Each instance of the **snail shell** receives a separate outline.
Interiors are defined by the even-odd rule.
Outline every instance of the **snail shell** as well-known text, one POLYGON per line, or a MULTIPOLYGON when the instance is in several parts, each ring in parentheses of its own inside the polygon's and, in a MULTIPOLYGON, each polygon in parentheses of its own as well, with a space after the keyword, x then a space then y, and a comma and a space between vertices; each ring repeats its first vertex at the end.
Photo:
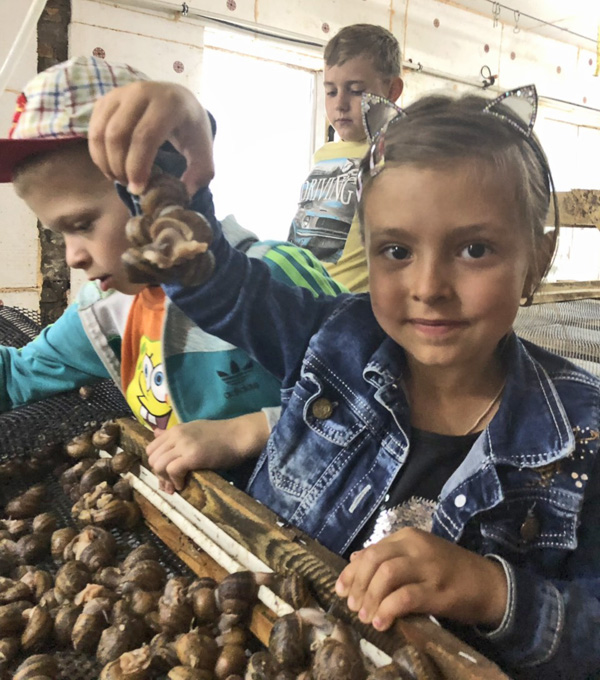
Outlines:
POLYGON ((121 655, 135 647, 135 644, 128 628, 124 622, 119 624, 110 626, 102 631, 96 652, 96 657, 101 664, 105 665, 121 656, 121 655))
POLYGON ((216 597, 217 605, 222 613, 243 615, 247 613, 256 602, 258 587, 253 573, 248 571, 242 571, 229 574, 224 577, 220 584, 216 587, 216 597))
POLYGON ((168 580, 164 590, 164 594, 160 599, 158 604, 159 618, 159 623, 164 631, 171 634, 182 633, 189 630, 194 613, 191 605, 187 599, 187 590, 188 580, 184 577, 175 577, 168 580))
POLYGON ((123 561, 121 567, 125 572, 136 565, 139 562, 147 560, 152 560, 156 561, 159 557, 159 553, 156 547, 149 543, 144 543, 131 551, 123 561))
POLYGON ((122 572, 118 567, 110 566, 106 566, 98 571, 94 577, 94 582, 107 587, 113 590, 116 590, 122 578, 122 572))
POLYGON ((358 647, 346 645, 329 637, 318 647, 312 666, 312 675, 315 680, 365 680, 367 674, 358 647))
POLYGON ((211 637, 201 634, 197 630, 193 630, 188 633, 180 636, 175 643, 175 649, 178 657, 181 664, 195 668, 201 668, 206 670, 212 672, 214 668, 219 654, 219 650, 216 641, 211 637))
POLYGON ((142 560, 126 571, 121 580, 121 587, 128 584, 150 591, 155 591, 160 589, 164 586, 166 579, 166 572, 163 566, 155 560, 142 560))
POLYGON ((114 455, 110 461, 112 470, 117 474, 124 474, 132 470, 135 466, 139 465, 139 458, 125 451, 120 451, 114 455))
POLYGON ((113 495, 117 498, 127 501, 131 501, 133 498, 133 491, 130 484, 127 480, 122 478, 117 481, 113 486, 113 495))
POLYGON ((164 633, 160 633, 152 638, 150 644, 152 663, 152 668, 160 672, 165 672, 179 664, 179 661, 176 653, 174 644, 169 636, 164 633))
POLYGON ((207 587, 198 586, 193 589, 189 595, 192 605, 194 614, 199 625, 212 624, 219 618, 219 611, 215 596, 215 587, 207 583, 207 587))
POLYGON ((90 582, 91 576, 87 568, 80 562, 72 560, 64 564, 57 573, 55 579, 55 589, 59 602, 65 599, 71 600, 90 582))
POLYGON ((0 664, 5 664, 13 660, 18 655, 20 643, 18 637, 5 637, 0 640, 0 664))
POLYGON ((159 600, 162 595, 162 591, 146 591, 136 587, 128 596, 132 612, 139 616, 143 616, 157 609, 159 600))
POLYGON ((276 665, 272 656, 267 651, 253 653, 248 661, 245 676, 245 680, 274 680, 276 673, 276 665))
POLYGON ((74 625, 71 638, 74 650, 82 652, 92 652, 97 645, 103 630, 108 626, 106 613, 111 607, 110 601, 103 598, 96 598, 87 603, 84 607, 82 612, 78 617, 74 625))
POLYGON ((7 503, 5 509, 6 515, 14 519, 30 518, 38 513, 41 503, 45 495, 45 487, 42 485, 35 485, 22 494, 14 498, 7 503))
POLYGON ((59 677, 59 671, 58 664, 54 656, 49 654, 38 654, 31 656, 22 663, 16 670, 12 680, 32 680, 36 677, 45 677, 54 680, 59 677))
POLYGON ((79 484, 79 489, 82 494, 90 492, 99 484, 105 481, 111 483, 117 478, 112 468, 110 459, 101 459, 94 462, 92 466, 82 474, 79 484))
POLYGON ((125 653, 120 657, 119 662, 121 668, 122 678, 125 680, 146 680, 151 662, 151 654, 149 646, 145 646, 125 653))
POLYGON ((25 628, 26 622, 22 613, 31 607, 31 603, 24 601, 19 601, 0 606, 0 636, 3 637, 9 636, 15 633, 19 633, 25 628))
POLYGON ((309 647, 307 643, 308 626, 301 617, 293 613, 278 618, 272 628, 269 640, 269 651, 277 663, 281 666, 298 672, 307 667, 310 659, 309 647))
POLYGON ((33 601, 33 594, 30 587, 25 583, 21 581, 15 581, 4 577, 0 583, 0 604, 6 604, 14 602, 26 600, 33 601))
POLYGON ((28 652, 36 649, 43 645, 48 639, 53 628, 53 621, 50 614, 44 607, 37 605, 24 614, 27 618, 27 624, 21 636, 21 646, 24 651, 28 652))
POLYGON ((35 533, 23 536, 17 541, 17 551, 21 558, 26 563, 36 563, 45 557, 50 548, 51 534, 47 533, 35 533))
POLYGON ((63 556, 66 546, 74 539, 78 532, 72 527, 67 527, 65 528, 58 529, 52 533, 51 537, 50 548, 53 559, 57 563, 63 562, 63 556))
POLYGON ((25 519, 7 519, 5 522, 5 527, 12 540, 15 540, 31 531, 29 520, 25 519))
POLYGON ((92 431, 88 431, 74 437, 71 441, 66 444, 65 449, 68 455, 72 458, 78 460, 86 458, 96 458, 96 450, 92 442, 92 431))
POLYGON ((65 602, 59 608, 56 613, 54 623, 54 637, 59 646, 68 646, 71 642, 73 628, 81 612, 81 607, 77 607, 73 603, 65 602))
POLYGON ((54 588, 52 587, 45 592, 41 597, 39 601, 39 604, 47 608, 51 612, 57 608, 58 608, 59 604, 56 598, 56 594, 54 588))
POLYGON ((53 587, 54 579, 50 573, 44 570, 34 570, 23 575, 20 580, 29 587, 35 600, 39 603, 43 595, 53 587))
POLYGON ((218 680, 225 680, 231 675, 239 675, 244 673, 248 660, 244 646, 236 644, 227 644, 222 647, 221 652, 215 664, 214 674, 218 680))
POLYGON ((92 443, 98 448, 112 453, 118 443, 120 436, 120 429, 118 424, 114 421, 105 421, 99 429, 92 435, 92 443))
POLYGON ((152 175, 147 185, 146 190, 140 200, 140 205, 143 214, 155 218, 157 213, 166 207, 171 206, 187 206, 189 199, 184 185, 178 180, 172 176, 165 173, 161 173, 152 175))
POLYGON ((70 486, 79 482, 82 476, 86 470, 93 466, 95 461, 92 459, 85 459, 68 468, 62 473, 59 480, 62 486, 68 485, 70 486))
POLYGON ((33 532, 50 533, 54 532, 59 524, 56 515, 51 512, 45 512, 35 516, 32 522, 32 528, 33 532))
POLYGON ((408 673, 405 669, 403 669, 396 663, 392 662, 392 663, 377 668, 370 673, 367 680, 415 680, 416 676, 412 673, 408 673))

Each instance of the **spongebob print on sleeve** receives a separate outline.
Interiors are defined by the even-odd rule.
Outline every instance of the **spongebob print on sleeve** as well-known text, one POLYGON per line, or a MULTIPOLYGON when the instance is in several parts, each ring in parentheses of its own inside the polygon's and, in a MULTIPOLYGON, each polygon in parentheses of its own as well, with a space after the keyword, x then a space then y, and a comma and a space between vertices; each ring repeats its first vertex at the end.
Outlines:
POLYGON ((127 387, 126 394, 127 402, 137 418, 151 428, 166 429, 177 423, 177 419, 169 400, 166 378, 162 358, 161 340, 152 340, 143 335, 140 342, 140 349, 134 377, 127 387))

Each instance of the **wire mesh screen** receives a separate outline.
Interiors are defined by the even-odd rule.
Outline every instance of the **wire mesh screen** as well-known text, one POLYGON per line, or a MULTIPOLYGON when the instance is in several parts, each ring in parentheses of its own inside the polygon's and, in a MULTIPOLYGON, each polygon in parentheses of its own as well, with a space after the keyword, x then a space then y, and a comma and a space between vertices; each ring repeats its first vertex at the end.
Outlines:
MULTIPOLYGON (((84 430, 99 426, 104 420, 131 415, 131 412, 121 393, 112 381, 106 380, 96 385, 83 396, 77 390, 63 393, 13 410, 0 415, 0 461, 15 457, 24 457, 53 443, 64 442, 84 430)), ((0 345, 22 347, 40 333, 39 316, 34 312, 12 307, 1 306, 0 311, 0 345)))
POLYGON ((519 336, 572 361, 600 378, 600 300, 581 300, 534 305, 520 309, 515 325, 515 330, 519 336))

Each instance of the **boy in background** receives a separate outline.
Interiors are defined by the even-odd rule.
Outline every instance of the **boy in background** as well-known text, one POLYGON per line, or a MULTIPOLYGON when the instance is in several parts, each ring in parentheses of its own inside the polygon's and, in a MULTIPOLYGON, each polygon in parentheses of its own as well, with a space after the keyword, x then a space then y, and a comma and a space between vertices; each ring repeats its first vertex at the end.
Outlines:
MULTIPOLYGON (((92 57, 81 57, 54 66, 33 78, 19 98, 9 139, 0 140, 0 182, 9 182, 46 227, 64 236, 68 266, 84 270, 89 280, 60 319, 24 348, 0 347, 0 412, 110 377, 120 387, 137 419, 155 432, 156 438, 148 448, 151 466, 161 477, 164 490, 182 488, 186 472, 200 468, 227 468, 251 459, 263 448, 280 403, 279 382, 241 350, 201 331, 167 300, 160 287, 130 282, 121 256, 130 246, 124 230, 135 200, 123 187, 117 187, 98 170, 90 156, 87 139, 94 103, 104 94, 122 86, 147 82, 146 76, 125 65, 111 64, 92 57)), ((311 254, 286 244, 258 243, 255 237, 228 218, 222 222, 233 244, 251 256, 263 258, 282 282, 309 287, 314 294, 341 292, 311 254)), ((186 166, 183 157, 169 144, 155 147, 150 159, 160 170, 179 176, 186 166)), ((213 169, 205 164, 199 169, 191 162, 185 175, 189 187, 209 182, 213 169)), ((213 144, 202 125, 192 140, 186 138, 188 158, 213 144)), ((198 115, 196 106, 176 112, 181 117, 198 115)))
POLYGON ((324 53, 324 82, 326 115, 341 140, 327 143, 314 154, 314 166, 302 187, 298 210, 292 222, 288 240, 298 246, 308 249, 323 262, 332 276, 354 292, 365 292, 368 288, 367 265, 356 212, 356 180, 359 163, 369 147, 362 120, 361 97, 365 91, 396 102, 402 91, 403 83, 400 77, 401 56, 398 42, 392 33, 380 26, 368 24, 356 24, 342 28, 326 45, 324 53))

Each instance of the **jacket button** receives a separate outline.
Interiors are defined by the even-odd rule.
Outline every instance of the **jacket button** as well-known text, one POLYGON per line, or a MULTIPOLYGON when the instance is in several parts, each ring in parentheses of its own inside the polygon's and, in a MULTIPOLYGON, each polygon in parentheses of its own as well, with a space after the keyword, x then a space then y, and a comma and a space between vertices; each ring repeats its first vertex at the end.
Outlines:
POLYGON ((463 494, 459 494, 454 498, 454 503, 457 508, 461 508, 465 506, 467 499, 465 495, 463 494))
POLYGON ((324 420, 328 418, 332 415, 333 411, 333 404, 329 399, 325 398, 319 398, 313 403, 311 411, 313 416, 318 419, 324 420))
POLYGON ((520 528, 520 536, 527 544, 537 538, 540 534, 541 527, 540 522, 531 509, 527 514, 527 515, 520 528))

